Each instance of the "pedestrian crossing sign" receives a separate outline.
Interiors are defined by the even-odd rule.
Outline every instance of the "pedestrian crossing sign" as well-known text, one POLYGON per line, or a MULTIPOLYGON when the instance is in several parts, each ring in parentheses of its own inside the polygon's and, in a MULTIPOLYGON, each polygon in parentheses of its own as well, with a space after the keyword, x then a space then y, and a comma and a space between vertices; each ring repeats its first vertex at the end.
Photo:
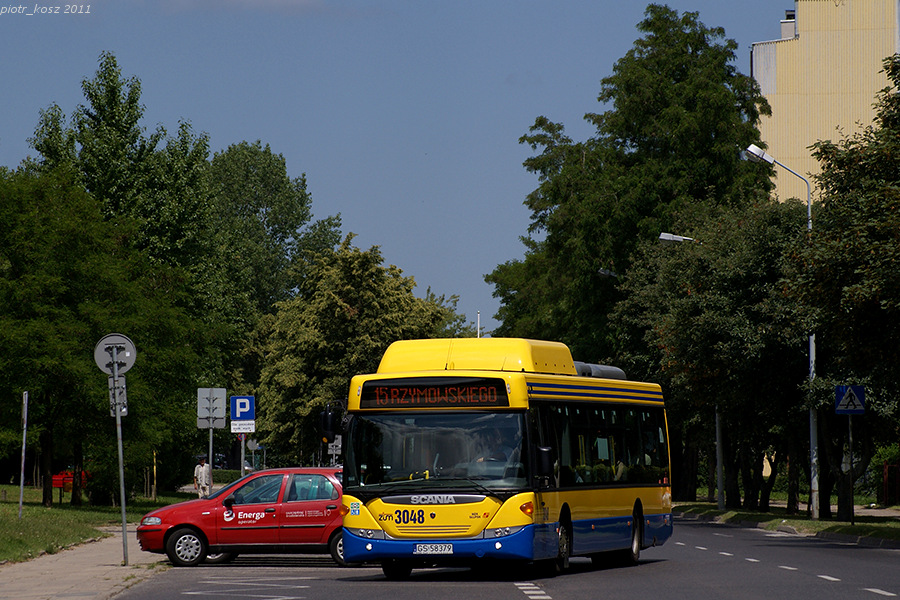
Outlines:
POLYGON ((835 414, 857 415, 864 414, 865 410, 865 394, 863 386, 855 385, 839 385, 835 387, 835 414))

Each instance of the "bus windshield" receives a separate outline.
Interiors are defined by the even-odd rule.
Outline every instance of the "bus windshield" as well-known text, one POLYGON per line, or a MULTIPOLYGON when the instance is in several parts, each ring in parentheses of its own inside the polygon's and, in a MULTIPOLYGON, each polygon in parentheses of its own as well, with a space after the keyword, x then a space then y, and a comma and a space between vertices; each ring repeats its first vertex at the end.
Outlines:
POLYGON ((526 479, 522 456, 524 412, 493 413, 483 412, 436 412, 423 413, 355 415, 348 429, 349 443, 345 444, 344 476, 347 487, 364 486, 383 490, 413 486, 418 488, 474 487, 482 492, 506 490, 526 485, 526 479))

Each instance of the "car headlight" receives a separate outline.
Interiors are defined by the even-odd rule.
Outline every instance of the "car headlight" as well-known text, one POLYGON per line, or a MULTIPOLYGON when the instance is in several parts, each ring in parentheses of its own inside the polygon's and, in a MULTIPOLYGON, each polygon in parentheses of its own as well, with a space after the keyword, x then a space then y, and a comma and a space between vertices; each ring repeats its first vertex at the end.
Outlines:
POLYGON ((148 517, 144 517, 141 522, 141 525, 160 525, 162 521, 160 517, 154 516, 150 516, 148 517))

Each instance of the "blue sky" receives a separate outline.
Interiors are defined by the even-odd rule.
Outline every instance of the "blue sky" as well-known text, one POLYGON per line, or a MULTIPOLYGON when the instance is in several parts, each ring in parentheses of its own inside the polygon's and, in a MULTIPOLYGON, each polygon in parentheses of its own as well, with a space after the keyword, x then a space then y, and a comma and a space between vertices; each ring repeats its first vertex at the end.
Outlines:
MULTIPOLYGON (((32 2, 0 4, 0 165, 14 167, 32 151, 28 146, 41 110, 56 102, 68 117, 83 100, 81 80, 94 77, 101 51, 114 52, 124 75, 141 79, 146 131, 162 126, 174 133, 181 119, 209 135, 213 153, 237 142, 260 140, 285 157, 291 177, 306 173, 317 218, 341 212, 344 233, 353 232, 357 247, 380 246, 386 264, 395 264, 416 280, 420 297, 429 286, 435 294, 460 295, 458 310, 490 332, 499 305, 483 277, 501 263, 522 257, 529 214, 522 202, 538 181, 521 166, 531 150, 517 142, 540 114, 565 125, 567 134, 580 141, 592 134, 582 115, 604 110, 596 100, 601 80, 632 46, 647 3, 632 0, 556 1, 523 0, 437 1, 225 0, 98 0, 76 6, 49 2, 32 2), (63 14, 67 6, 79 7, 80 14, 63 14), (57 13, 41 13, 41 7, 59 7, 57 13)), ((793 0, 692 0, 666 3, 679 11, 698 11, 706 26, 721 26, 739 45, 737 68, 748 74, 750 43, 780 37, 780 22, 793 0)))

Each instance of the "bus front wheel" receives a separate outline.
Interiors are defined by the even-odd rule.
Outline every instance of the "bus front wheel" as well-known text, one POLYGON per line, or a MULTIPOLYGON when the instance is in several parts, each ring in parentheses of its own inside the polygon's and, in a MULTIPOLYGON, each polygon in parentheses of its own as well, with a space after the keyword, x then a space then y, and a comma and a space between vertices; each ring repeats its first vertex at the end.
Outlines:
POLYGON ((566 522, 560 522, 557 531, 557 554, 556 558, 543 561, 544 565, 543 571, 549 576, 555 576, 564 572, 569 568, 569 561, 571 554, 571 534, 566 522))
POLYGON ((629 566, 637 565, 639 561, 642 547, 642 531, 643 519, 641 513, 636 513, 633 518, 632 524, 631 539, 630 545, 628 549, 622 551, 621 557, 624 565, 629 566))
POLYGON ((388 580, 395 581, 405 580, 409 578, 412 570, 412 565, 404 561, 393 559, 382 561, 382 569, 385 576, 388 580))

